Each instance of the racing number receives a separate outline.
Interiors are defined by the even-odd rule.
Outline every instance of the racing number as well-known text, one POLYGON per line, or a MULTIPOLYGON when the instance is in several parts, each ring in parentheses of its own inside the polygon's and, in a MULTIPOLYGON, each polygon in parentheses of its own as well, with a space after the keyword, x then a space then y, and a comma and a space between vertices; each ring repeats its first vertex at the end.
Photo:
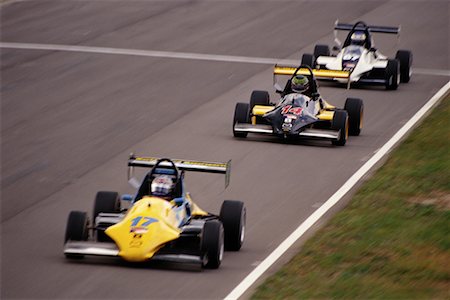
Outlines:
POLYGON ((157 220, 153 218, 147 217, 142 217, 140 216, 133 219, 132 220, 131 226, 133 227, 137 226, 139 222, 143 219, 143 223, 139 226, 143 227, 146 227, 150 225, 152 223, 157 222, 157 220))
POLYGON ((302 111, 302 108, 300 107, 293 107, 290 105, 286 105, 288 106, 284 106, 281 111, 281 114, 284 114, 291 113, 295 115, 300 115, 302 111))

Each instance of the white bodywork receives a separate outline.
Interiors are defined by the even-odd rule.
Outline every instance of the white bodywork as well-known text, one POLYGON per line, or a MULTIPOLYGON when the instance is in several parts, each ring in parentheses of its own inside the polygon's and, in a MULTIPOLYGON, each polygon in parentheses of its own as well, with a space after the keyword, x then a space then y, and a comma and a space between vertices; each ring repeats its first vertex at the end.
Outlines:
POLYGON ((350 45, 350 46, 344 48, 335 56, 319 56, 316 61, 317 65, 323 66, 327 69, 331 70, 350 71, 350 75, 349 79, 343 79, 335 78, 336 81, 343 83, 359 81, 363 74, 375 68, 385 69, 387 65, 387 57, 383 55, 378 51, 371 51, 361 46, 350 45), (355 61, 353 68, 343 68, 343 58, 347 61, 355 61))

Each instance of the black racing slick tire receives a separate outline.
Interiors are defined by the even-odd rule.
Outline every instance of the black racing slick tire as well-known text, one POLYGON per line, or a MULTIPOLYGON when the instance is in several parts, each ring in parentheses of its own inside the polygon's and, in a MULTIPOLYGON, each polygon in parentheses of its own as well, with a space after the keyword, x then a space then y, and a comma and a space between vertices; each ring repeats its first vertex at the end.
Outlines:
POLYGON ((238 123, 249 123, 249 104, 247 103, 237 103, 235 107, 235 109, 233 121, 233 135, 234 137, 243 138, 247 137, 248 133, 246 132, 237 132, 235 129, 235 125, 238 123))
POLYGON ((407 50, 398 50, 396 54, 396 59, 399 61, 400 65, 400 82, 404 83, 408 83, 410 80, 412 74, 411 67, 413 60, 413 56, 411 51, 407 50))
POLYGON ((363 127, 364 107, 363 102, 361 99, 357 98, 347 98, 345 103, 344 110, 346 110, 348 115, 349 121, 349 134, 355 136, 361 135, 360 134, 360 133, 363 127))
POLYGON ((311 54, 303 54, 302 57, 301 61, 301 65, 306 65, 312 68, 316 67, 315 66, 315 56, 311 54))
POLYGON ((346 143, 348 136, 348 115, 346 111, 344 110, 338 110, 334 112, 332 123, 332 129, 336 130, 340 130, 340 135, 338 140, 334 140, 333 139, 332 144, 338 146, 344 146, 346 143))
POLYGON ((225 239, 225 249, 231 251, 237 251, 241 248, 244 241, 245 236, 246 220, 246 209, 243 202, 230 200, 225 200, 222 205, 220 212, 220 219, 222 222, 224 229, 225 239))
MULTIPOLYGON (((121 208, 120 207, 120 198, 118 192, 103 191, 99 191, 96 196, 94 205, 93 216, 93 221, 95 224, 96 217, 101 213, 119 213, 121 208)), ((111 240, 104 232, 103 230, 97 230, 97 240, 100 242, 110 242, 111 240)))
POLYGON ((268 106, 270 102, 270 96, 268 92, 266 91, 262 91, 256 90, 252 92, 250 99, 250 112, 252 111, 255 105, 259 105, 268 106))
POLYGON ((86 212, 76 211, 71 211, 69 215, 66 227, 65 238, 65 242, 70 241, 68 240, 75 241, 84 241, 88 239, 89 234, 88 230, 88 226, 89 220, 86 212))
POLYGON ((217 220, 206 221, 204 225, 202 235, 202 241, 201 248, 204 255, 204 268, 217 269, 220 265, 223 257, 224 249, 224 230, 221 222, 217 220))
POLYGON ((400 80, 400 68, 399 61, 395 59, 390 60, 388 60, 388 61, 385 73, 385 79, 386 81, 385 86, 387 90, 396 90, 398 87, 400 80))
POLYGON ((324 45, 318 44, 319 45, 315 45, 314 50, 314 57, 317 58, 320 56, 330 56, 330 49, 328 45, 324 45))

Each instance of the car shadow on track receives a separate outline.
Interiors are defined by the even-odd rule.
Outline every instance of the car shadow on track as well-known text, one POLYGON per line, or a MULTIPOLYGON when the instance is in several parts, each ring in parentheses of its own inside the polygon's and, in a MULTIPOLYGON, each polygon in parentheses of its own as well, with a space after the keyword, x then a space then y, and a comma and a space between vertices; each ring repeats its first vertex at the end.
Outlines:
POLYGON ((246 142, 266 144, 268 143, 275 144, 283 145, 304 146, 314 147, 331 148, 340 147, 338 146, 334 146, 331 142, 322 140, 298 139, 286 139, 275 137, 249 136, 245 138, 235 138, 231 137, 231 139, 237 140, 240 142, 246 142))
POLYGON ((204 269, 198 264, 177 263, 169 262, 151 261, 137 263, 129 262, 123 260, 119 258, 105 257, 87 257, 89 258, 69 259, 64 259, 64 263, 72 265, 80 265, 101 266, 117 268, 119 267, 124 268, 136 269, 155 270, 168 270, 177 271, 196 272, 200 272, 204 269))

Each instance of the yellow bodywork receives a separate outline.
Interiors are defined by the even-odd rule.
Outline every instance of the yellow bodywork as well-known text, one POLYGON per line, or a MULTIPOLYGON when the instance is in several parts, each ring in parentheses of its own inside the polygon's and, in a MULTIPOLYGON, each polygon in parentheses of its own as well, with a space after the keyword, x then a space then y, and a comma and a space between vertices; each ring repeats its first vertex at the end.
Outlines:
POLYGON ((252 115, 257 116, 261 116, 268 112, 269 111, 273 109, 274 109, 275 106, 270 106, 256 105, 253 107, 252 114, 252 115))
POLYGON ((122 221, 106 229, 105 233, 114 240, 119 249, 119 256, 128 261, 137 262, 148 260, 166 243, 179 237, 181 231, 178 227, 182 219, 186 214, 185 210, 177 210, 169 201, 159 198, 150 196, 146 196, 135 203, 122 221))
POLYGON ((321 120, 330 121, 332 121, 334 114, 334 110, 336 107, 330 104, 324 100, 322 100, 322 103, 323 107, 319 110, 319 114, 316 117, 321 120))
MULTIPOLYGON (((153 257, 157 251, 167 243, 178 238, 181 232, 179 228, 180 224, 188 217, 184 206, 176 206, 175 202, 152 196, 145 196, 133 205, 122 221, 106 229, 105 233, 115 242, 119 249, 119 256, 128 261, 135 262, 139 262, 147 260, 153 257)), ((192 216, 205 216, 209 214, 204 211, 195 204, 187 192, 186 201, 190 204, 192 216)))
MULTIPOLYGON (((319 101, 315 101, 318 108, 319 112, 317 116, 316 117, 321 120, 330 121, 333 119, 335 106, 332 105, 322 99, 322 107, 320 107, 320 105, 319 101)), ((252 117, 251 121, 254 126, 256 123, 256 117, 254 116, 262 116, 266 113, 274 109, 275 107, 276 106, 271 106, 255 105, 252 111, 252 117)))
POLYGON ((194 216, 207 216, 208 214, 209 213, 201 209, 198 205, 193 202, 191 197, 189 193, 186 193, 186 200, 190 203, 191 209, 191 215, 194 216))

